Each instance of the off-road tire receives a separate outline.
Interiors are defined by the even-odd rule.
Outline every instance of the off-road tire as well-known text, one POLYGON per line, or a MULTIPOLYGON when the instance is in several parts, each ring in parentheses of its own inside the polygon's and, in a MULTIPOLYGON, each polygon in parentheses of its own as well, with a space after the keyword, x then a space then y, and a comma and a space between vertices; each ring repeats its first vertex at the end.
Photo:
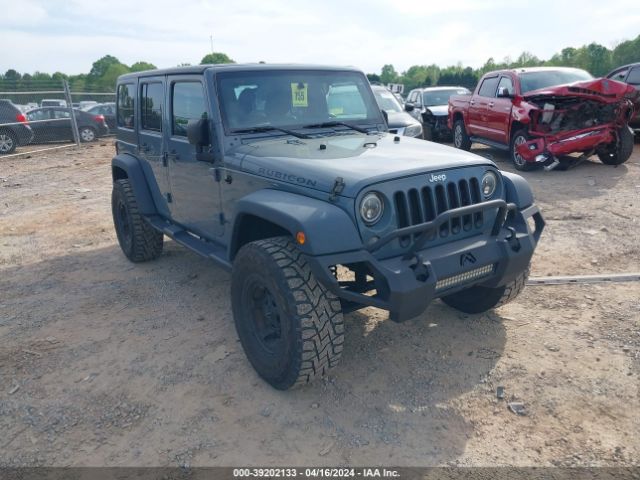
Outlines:
POLYGON ((112 213, 118 241, 123 252, 130 261, 138 263, 156 259, 161 255, 163 248, 163 234, 152 227, 140 213, 135 195, 128 178, 114 181, 112 193, 112 213))
POLYGON ((0 148, 0 154, 9 154, 15 151, 18 142, 15 134, 9 130, 0 130, 0 146, 3 148, 0 148))
POLYGON ((529 140, 526 129, 520 129, 513 133, 510 144, 510 147, 509 151, 511 160, 517 170, 522 171, 529 171, 535 169, 536 165, 526 161, 526 160, 516 153, 516 147, 521 141, 523 138, 525 142, 529 140))
POLYGON ((510 302, 516 298, 524 288, 527 279, 529 274, 529 267, 514 280, 505 286, 494 288, 479 286, 475 286, 441 298, 442 301, 449 306, 465 313, 472 314, 482 313, 486 311, 503 305, 510 302))
POLYGON ((616 142, 608 148, 598 152, 598 156, 601 162, 607 165, 620 165, 627 161, 630 157, 634 148, 634 135, 630 129, 625 125, 623 128, 618 131, 618 141, 616 142))
POLYGON ((324 375, 340 361, 344 340, 344 324, 340 301, 335 295, 325 289, 316 279, 304 257, 292 241, 285 236, 251 242, 243 246, 235 258, 232 275, 231 290, 233 314, 238 335, 248 359, 259 375, 276 389, 283 390, 302 385, 324 375), (270 333, 263 337, 265 323, 272 327, 265 330, 270 333), (271 307, 255 306, 264 302, 270 303, 271 307), (274 310, 277 316, 276 322, 271 321, 274 310), (271 308, 266 314, 259 309, 271 308))
POLYGON ((459 119, 454 122, 453 129, 453 142, 455 147, 462 150, 469 151, 472 143, 469 136, 466 131, 463 119, 459 119))

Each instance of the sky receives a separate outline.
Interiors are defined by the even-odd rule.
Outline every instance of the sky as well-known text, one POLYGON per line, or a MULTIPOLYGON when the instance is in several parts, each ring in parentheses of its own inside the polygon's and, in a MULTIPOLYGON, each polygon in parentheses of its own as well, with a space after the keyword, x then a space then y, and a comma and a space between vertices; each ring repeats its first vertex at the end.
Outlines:
POLYGON ((507 56, 515 58, 525 50, 545 60, 568 45, 577 47, 594 41, 611 48, 621 41, 634 38, 640 33, 640 0, 573 1, 541 0, 535 2, 493 0, 403 1, 381 0, 356 1, 342 0, 172 0, 0 0, 3 21, 0 27, 0 72, 13 68, 22 73, 61 71, 70 74, 87 73, 94 61, 109 53, 128 65, 138 61, 148 61, 159 67, 169 67, 184 63, 197 64, 211 49, 211 36, 214 50, 226 53, 237 62, 307 63, 355 66, 369 73, 378 73, 384 64, 393 64, 399 73, 416 64, 453 65, 459 63, 477 68, 492 56, 497 62, 507 56))

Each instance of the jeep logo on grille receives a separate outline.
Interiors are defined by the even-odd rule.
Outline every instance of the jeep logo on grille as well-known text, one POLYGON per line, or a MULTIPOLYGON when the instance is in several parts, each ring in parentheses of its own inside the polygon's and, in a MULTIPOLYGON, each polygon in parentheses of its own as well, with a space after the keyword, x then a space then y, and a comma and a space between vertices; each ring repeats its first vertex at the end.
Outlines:
POLYGON ((440 174, 436 175, 432 174, 428 177, 428 181, 433 183, 434 182, 438 182, 445 181, 447 177, 446 176, 445 174, 440 174))

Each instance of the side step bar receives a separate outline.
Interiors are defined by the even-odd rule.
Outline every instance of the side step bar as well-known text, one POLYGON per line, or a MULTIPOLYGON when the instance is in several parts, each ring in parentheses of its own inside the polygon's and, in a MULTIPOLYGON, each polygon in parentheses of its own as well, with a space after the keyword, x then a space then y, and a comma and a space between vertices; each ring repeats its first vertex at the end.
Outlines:
POLYGON ((494 141, 479 137, 474 136, 470 136, 470 141, 473 143, 478 143, 498 149, 505 151, 508 151, 510 147, 507 145, 494 141))
POLYGON ((204 239, 192 233, 180 226, 172 223, 157 215, 147 216, 145 218, 153 228, 163 233, 188 249, 206 258, 213 260, 220 266, 229 272, 233 266, 226 260, 226 249, 222 246, 204 239))

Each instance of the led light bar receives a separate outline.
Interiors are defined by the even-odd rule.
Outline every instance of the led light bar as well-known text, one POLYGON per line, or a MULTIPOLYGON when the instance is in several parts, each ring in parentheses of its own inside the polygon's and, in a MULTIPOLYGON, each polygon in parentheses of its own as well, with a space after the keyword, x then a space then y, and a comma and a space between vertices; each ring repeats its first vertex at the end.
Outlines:
POLYGON ((492 264, 481 267, 459 274, 441 279, 436 284, 436 290, 441 290, 446 289, 484 277, 491 275, 495 269, 495 264, 492 264))

